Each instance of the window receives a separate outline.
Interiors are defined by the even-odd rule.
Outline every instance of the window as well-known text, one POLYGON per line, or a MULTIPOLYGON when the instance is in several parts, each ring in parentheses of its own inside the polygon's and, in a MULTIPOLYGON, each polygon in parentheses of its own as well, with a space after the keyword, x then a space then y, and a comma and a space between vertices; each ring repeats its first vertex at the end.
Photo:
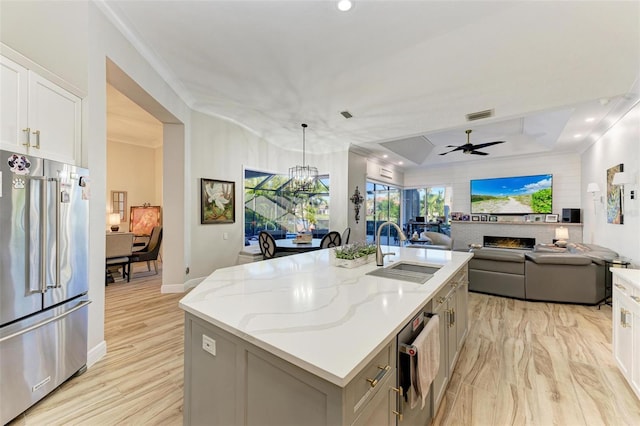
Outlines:
POLYGON ((127 217, 126 213, 127 209, 127 191, 111 191, 111 205, 112 213, 120 213, 120 222, 127 222, 127 217))
POLYGON ((404 199, 404 207, 403 222, 408 225, 405 229, 410 233, 416 230, 411 222, 426 222, 431 225, 426 225, 422 227, 428 230, 449 234, 450 211, 451 199, 451 187, 439 186, 441 187, 431 187, 412 189, 407 189, 403 191, 404 199))
POLYGON ((329 229, 330 201, 329 197, 330 179, 328 175, 320 176, 316 182, 315 186, 312 191, 301 193, 292 193, 288 190, 289 176, 246 169, 244 183, 244 203, 245 245, 256 243, 259 232, 265 230, 270 232, 276 238, 293 238, 299 232, 307 231, 313 233, 315 237, 320 237, 327 233, 329 229))

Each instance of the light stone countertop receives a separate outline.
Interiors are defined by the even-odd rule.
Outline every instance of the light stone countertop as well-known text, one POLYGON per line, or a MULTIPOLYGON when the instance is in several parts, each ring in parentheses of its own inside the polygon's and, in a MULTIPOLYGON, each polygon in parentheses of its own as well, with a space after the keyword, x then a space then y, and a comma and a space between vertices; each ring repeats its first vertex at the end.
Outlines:
POLYGON ((640 291, 640 269, 620 268, 613 267, 609 269, 613 274, 618 276, 624 279, 633 285, 640 291))
POLYGON ((338 386, 344 387, 373 357, 433 296, 446 282, 470 260, 472 255, 468 253, 417 248, 383 247, 383 252, 394 251, 396 255, 385 257, 385 267, 400 260, 443 267, 424 285, 365 275, 376 268, 375 262, 353 269, 332 266, 329 255, 333 256, 333 249, 322 250, 230 267, 215 271, 182 299, 179 304, 182 309, 338 386))

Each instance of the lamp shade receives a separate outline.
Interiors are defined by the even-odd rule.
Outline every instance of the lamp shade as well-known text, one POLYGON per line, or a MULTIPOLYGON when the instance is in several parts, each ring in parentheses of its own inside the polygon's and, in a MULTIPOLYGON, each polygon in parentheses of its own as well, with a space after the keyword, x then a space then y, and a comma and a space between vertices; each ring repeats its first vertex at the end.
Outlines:
POLYGON ((110 213, 108 216, 108 221, 111 226, 111 231, 116 233, 119 229, 120 221, 120 214, 118 213, 110 213))
POLYGON ((568 228, 563 227, 559 227, 555 229, 555 239, 558 240, 567 240, 569 237, 568 228))
POLYGON ((614 174, 614 176, 612 182, 613 185, 623 185, 633 183, 634 181, 632 173, 628 172, 618 172, 614 174))
POLYGON ((600 190, 598 183, 592 182, 588 184, 586 192, 588 193, 592 193, 599 192, 600 190))
POLYGON ((120 214, 118 213, 112 213, 110 214, 109 215, 109 225, 119 225, 120 223, 120 214))

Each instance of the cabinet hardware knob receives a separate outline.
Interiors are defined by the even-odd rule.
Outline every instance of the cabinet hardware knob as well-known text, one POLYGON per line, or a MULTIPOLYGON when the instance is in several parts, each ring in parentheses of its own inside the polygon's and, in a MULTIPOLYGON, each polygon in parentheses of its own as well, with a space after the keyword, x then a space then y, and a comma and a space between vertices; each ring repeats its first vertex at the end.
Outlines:
POLYGON ((445 300, 447 300, 443 297, 439 297, 437 300, 437 303, 440 304, 444 303, 445 300))
POLYGON ((22 130, 22 131, 26 133, 26 143, 24 143, 21 145, 28 147, 30 147, 30 128, 26 128, 22 130))

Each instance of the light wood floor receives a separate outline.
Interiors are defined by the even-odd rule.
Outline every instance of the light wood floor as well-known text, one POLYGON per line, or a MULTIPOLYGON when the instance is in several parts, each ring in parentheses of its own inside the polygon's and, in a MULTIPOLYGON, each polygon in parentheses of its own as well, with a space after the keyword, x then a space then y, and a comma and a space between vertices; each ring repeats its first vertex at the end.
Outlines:
POLYGON ((640 425, 640 404, 615 365, 611 344, 611 308, 605 305, 601 308, 573 305, 527 302, 511 299, 470 293, 470 330, 434 425, 640 425))
MULTIPOLYGON (((615 366, 611 353, 611 309, 557 304, 534 303, 470 293, 470 331, 434 425, 640 425, 640 402, 634 396, 615 366)), ((183 369, 183 314, 176 304, 183 295, 163 295, 159 293, 160 279, 153 277, 108 285, 106 292, 106 336, 109 354, 83 375, 73 379, 12 423, 19 425, 65 425, 74 424, 97 425, 182 425, 183 369)))

